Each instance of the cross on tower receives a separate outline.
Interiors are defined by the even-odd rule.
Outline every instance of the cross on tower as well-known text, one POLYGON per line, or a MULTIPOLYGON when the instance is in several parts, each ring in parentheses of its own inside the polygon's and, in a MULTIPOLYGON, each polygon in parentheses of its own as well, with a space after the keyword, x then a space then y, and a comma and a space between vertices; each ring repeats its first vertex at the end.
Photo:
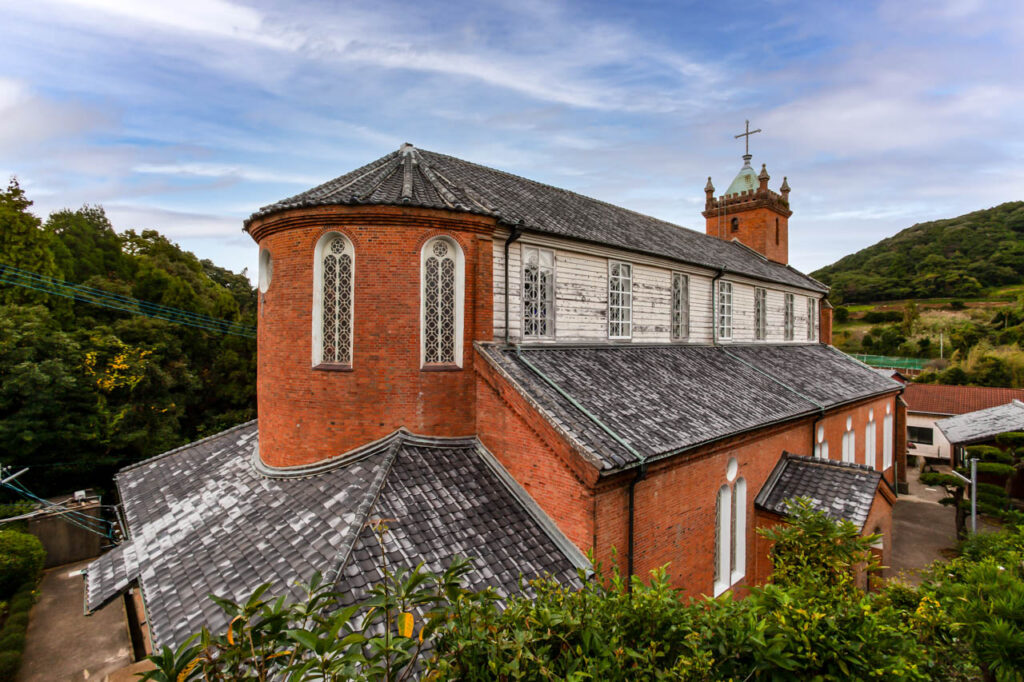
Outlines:
POLYGON ((749 136, 756 133, 762 132, 761 129, 758 129, 751 131, 749 127, 749 120, 746 120, 746 132, 733 136, 737 139, 741 137, 745 137, 745 156, 749 156, 749 136))

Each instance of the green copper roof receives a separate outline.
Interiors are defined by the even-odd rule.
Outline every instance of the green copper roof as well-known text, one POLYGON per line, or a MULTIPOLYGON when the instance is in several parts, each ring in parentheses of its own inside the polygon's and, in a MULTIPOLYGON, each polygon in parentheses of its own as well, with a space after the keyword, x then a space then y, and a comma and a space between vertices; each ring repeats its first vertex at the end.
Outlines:
POLYGON ((745 155, 744 158, 745 163, 726 191, 725 196, 736 194, 746 191, 752 191, 758 188, 759 183, 757 174, 750 164, 751 155, 745 155))

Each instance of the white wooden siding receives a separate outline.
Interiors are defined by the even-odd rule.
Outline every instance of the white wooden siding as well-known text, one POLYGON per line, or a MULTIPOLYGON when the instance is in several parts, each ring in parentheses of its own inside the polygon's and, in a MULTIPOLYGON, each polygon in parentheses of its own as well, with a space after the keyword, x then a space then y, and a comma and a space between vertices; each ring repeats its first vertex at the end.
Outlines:
MULTIPOLYGON (((689 278, 689 336, 685 342, 701 344, 712 344, 715 307, 712 289, 713 275, 684 268, 674 268, 666 262, 664 268, 649 258, 632 259, 629 253, 609 250, 609 255, 582 252, 559 246, 546 240, 537 244, 555 251, 555 340, 567 342, 607 342, 608 262, 610 257, 633 264, 633 343, 671 343, 671 284, 673 271, 683 271, 689 278)), ((733 283, 733 338, 722 343, 755 343, 754 316, 754 290, 757 285, 766 289, 766 343, 784 343, 784 295, 798 290, 726 275, 722 279, 733 283)), ((522 281, 521 240, 509 245, 509 282, 510 340, 521 341, 522 317, 522 281)), ((493 242, 494 337, 504 339, 504 241, 499 238, 493 242)), ((806 343, 807 335, 806 293, 796 296, 795 309, 794 343, 806 343)))

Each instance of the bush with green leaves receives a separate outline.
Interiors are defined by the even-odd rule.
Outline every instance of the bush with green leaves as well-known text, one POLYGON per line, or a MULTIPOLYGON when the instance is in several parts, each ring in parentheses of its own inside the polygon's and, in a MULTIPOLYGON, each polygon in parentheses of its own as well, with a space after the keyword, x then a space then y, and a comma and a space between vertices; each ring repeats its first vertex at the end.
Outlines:
POLYGON ((871 537, 862 537, 852 523, 835 523, 802 500, 792 506, 788 524, 762 532, 774 545, 771 558, 775 572, 769 585, 750 588, 746 597, 690 598, 670 586, 666 568, 655 569, 646 582, 635 576, 628 582, 615 568, 584 579, 582 589, 543 579, 524 584, 521 594, 501 598, 491 590, 470 593, 459 584, 470 564, 461 560, 439 577, 422 570, 384 569, 385 580, 361 603, 350 605, 318 577, 308 588, 306 600, 295 604, 266 597, 263 587, 244 603, 217 600, 231 620, 223 635, 202 631, 175 651, 166 647, 152 658, 158 667, 145 680, 365 680, 396 681, 420 676, 429 680, 842 680, 973 680, 982 675, 1001 682, 1019 679, 1017 629, 1024 608, 1018 609, 1022 539, 1008 534, 971 540, 944 580, 940 564, 920 589, 894 583, 874 593, 858 589, 858 576, 872 568, 871 537), (1019 567, 995 577, 991 563, 1012 561, 1019 567))
POLYGON ((944 610, 950 624, 944 636, 952 645, 961 642, 968 646, 972 660, 980 669, 984 679, 1002 682, 1018 682, 1024 679, 1024 526, 1011 526, 998 533, 972 535, 960 548, 960 557, 934 565, 926 574, 920 589, 922 595, 936 604, 936 608, 944 610))
POLYGON ((34 536, 14 530, 0 530, 0 599, 9 597, 23 585, 27 583, 35 584, 44 565, 46 554, 41 542, 34 536))

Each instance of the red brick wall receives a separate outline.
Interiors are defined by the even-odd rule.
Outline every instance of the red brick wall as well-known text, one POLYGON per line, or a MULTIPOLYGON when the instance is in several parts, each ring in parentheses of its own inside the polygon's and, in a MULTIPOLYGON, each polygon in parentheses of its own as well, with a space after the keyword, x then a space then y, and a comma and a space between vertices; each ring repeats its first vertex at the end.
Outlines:
MULTIPOLYGON (((670 563, 668 570, 673 585, 687 589, 692 594, 713 594, 717 494, 721 486, 728 483, 726 472, 729 460, 735 456, 739 465, 737 477, 746 479, 747 557, 747 576, 752 575, 754 556, 754 499, 785 450, 806 454, 810 443, 811 423, 809 419, 759 432, 755 435, 723 442, 690 455, 652 466, 646 479, 637 484, 635 505, 636 521, 634 573, 646 578, 650 570, 670 563)), ((597 556, 607 555, 612 540, 625 535, 624 530, 609 529, 598 544, 597 556)), ((613 507, 619 499, 607 493, 598 504, 599 518, 604 518, 608 507, 613 507)), ((625 543, 619 546, 620 555, 624 555, 625 543)))
MULTIPOLYGON (((869 464, 880 471, 883 463, 883 428, 887 405, 896 415, 895 397, 891 394, 886 396, 843 407, 826 414, 825 419, 817 424, 824 427, 824 438, 829 444, 829 459, 842 462, 842 445, 843 435, 846 430, 846 417, 852 417, 852 430, 856 434, 855 447, 855 462, 859 464, 869 464), (868 422, 869 414, 873 409, 875 425, 875 462, 865 462, 865 429, 868 422)), ((899 429, 895 415, 893 421, 896 432, 893 440, 894 452, 892 462, 896 463, 899 429)), ((894 482, 895 468, 891 468, 883 474, 890 482, 894 482)), ((813 449, 796 454, 814 455, 813 449)))
POLYGON ((594 487, 597 482, 597 470, 572 449, 568 442, 481 356, 476 358, 477 380, 477 417, 476 432, 481 441, 554 521, 566 536, 585 553, 594 545, 595 530, 594 487))
POLYGON ((303 464, 335 456, 404 427, 425 435, 456 436, 475 434, 475 382, 472 368, 474 339, 492 338, 492 220, 447 212, 387 207, 341 207, 296 210, 255 222, 248 229, 261 248, 268 249, 273 259, 273 276, 267 292, 260 296, 257 383, 261 458, 268 464, 278 466, 303 464), (420 366, 420 249, 428 238, 443 234, 457 240, 465 255, 465 301, 462 369, 424 372, 420 366), (312 321, 314 248, 319 238, 327 231, 339 231, 352 241, 355 251, 353 364, 349 372, 312 368, 312 321))
POLYGON ((770 260, 784 264, 788 263, 788 217, 768 207, 748 208, 736 208, 726 207, 720 214, 706 215, 706 234, 728 240, 737 239, 742 243, 764 255, 770 260), (734 217, 738 219, 738 230, 733 232, 732 221, 734 217))
MULTIPOLYGON (((713 591, 716 500, 719 487, 727 482, 726 471, 730 458, 735 457, 740 465, 737 475, 747 482, 747 577, 742 583, 763 581, 769 569, 755 534, 754 500, 784 451, 807 455, 813 454, 812 427, 818 421, 810 417, 715 444, 695 452, 653 464, 635 489, 634 574, 646 578, 650 570, 667 564, 672 584, 698 594, 713 591)), ((624 573, 628 562, 629 485, 637 473, 632 470, 603 479, 503 376, 481 357, 477 359, 478 385, 477 431, 482 441, 574 542, 585 551, 593 548, 596 559, 608 567, 615 557, 624 573)), ((857 462, 864 463, 864 432, 869 408, 875 410, 878 467, 882 451, 881 416, 894 399, 892 395, 837 409, 821 422, 828 438, 841 438, 847 415, 852 417, 857 437, 857 462)), ((841 460, 841 439, 830 453, 832 459, 841 460)))

